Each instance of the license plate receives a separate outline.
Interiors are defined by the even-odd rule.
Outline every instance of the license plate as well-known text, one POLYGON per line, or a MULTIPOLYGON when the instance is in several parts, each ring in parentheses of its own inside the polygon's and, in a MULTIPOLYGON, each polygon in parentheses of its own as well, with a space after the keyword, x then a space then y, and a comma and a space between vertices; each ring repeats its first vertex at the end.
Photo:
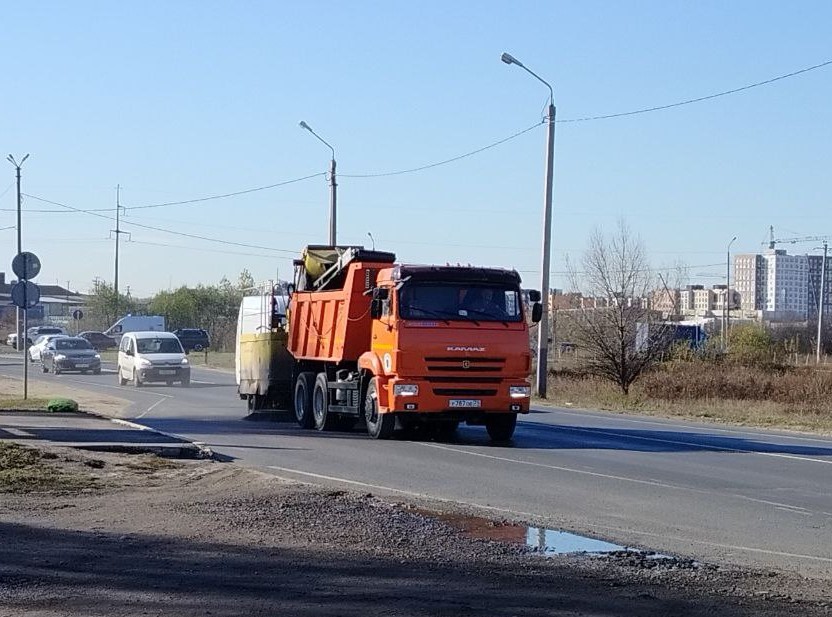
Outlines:
POLYGON ((161 369, 158 371, 160 375, 175 375, 176 371, 175 370, 167 369, 161 369))
POLYGON ((86 363, 77 363, 74 365, 78 368, 87 368, 89 365, 86 363))
POLYGON ((456 408, 477 408, 481 407, 481 400, 469 399, 450 399, 449 403, 449 407, 456 408))

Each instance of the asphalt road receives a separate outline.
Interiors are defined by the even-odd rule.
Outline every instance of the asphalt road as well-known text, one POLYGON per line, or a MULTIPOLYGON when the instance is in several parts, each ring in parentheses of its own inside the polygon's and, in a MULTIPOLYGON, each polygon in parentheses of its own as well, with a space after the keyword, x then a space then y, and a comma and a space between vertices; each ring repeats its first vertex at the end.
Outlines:
MULTIPOLYGON (((58 381, 125 398, 133 402, 123 417, 206 444, 243 464, 284 476, 377 493, 415 495, 464 503, 489 509, 494 517, 507 516, 665 553, 754 567, 776 567, 815 577, 832 578, 832 439, 802 435, 540 407, 520 421, 512 446, 492 446, 482 427, 461 427, 454 443, 397 440, 376 442, 357 430, 351 433, 303 431, 287 418, 258 421, 245 418, 245 405, 238 399, 232 374, 194 368, 191 388, 148 386, 138 389, 118 386, 113 370, 99 376, 45 375, 31 371, 30 378, 58 381)), ((0 374, 19 376, 23 369, 10 358, 0 358, 0 374)))

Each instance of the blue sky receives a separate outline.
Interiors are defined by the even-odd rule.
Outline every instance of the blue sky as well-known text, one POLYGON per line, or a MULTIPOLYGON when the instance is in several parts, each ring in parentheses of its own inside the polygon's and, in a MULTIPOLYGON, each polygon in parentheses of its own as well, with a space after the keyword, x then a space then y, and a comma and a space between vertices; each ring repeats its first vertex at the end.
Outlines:
MULTIPOLYGON (((495 264, 521 270, 526 286, 539 286, 545 133, 543 126, 481 154, 418 173, 371 179, 345 176, 419 167, 476 149, 540 122, 548 91, 522 70, 499 62, 506 50, 553 84, 560 120, 662 105, 738 87, 832 59, 829 2, 361 2, 116 2, 6 3, 0 58, 5 87, 0 102, 0 152, 30 155, 23 172, 24 193, 83 209, 114 208, 117 183, 125 207, 192 199, 263 186, 328 170, 329 150, 297 125, 303 119, 336 148, 339 174, 339 242, 368 244, 371 231, 378 248, 395 251, 403 262, 495 264)), ((719 283, 724 273, 725 246, 735 234, 734 251, 758 252, 771 224, 779 236, 831 234, 829 152, 832 137, 832 66, 769 85, 699 104, 625 118, 562 124, 557 126, 551 286, 566 286, 564 258, 579 256, 593 227, 612 228, 620 217, 642 236, 655 267, 681 260, 689 265, 692 282, 719 283)), ((122 220, 132 239, 122 244, 120 283, 139 296, 181 284, 212 283, 248 268, 258 280, 290 276, 292 256, 306 244, 327 242, 329 188, 322 177, 226 199, 131 211, 122 220), (226 245, 140 228, 137 224, 284 251, 226 245)), ((28 197, 24 204, 24 249, 38 253, 44 265, 38 281, 87 290, 94 277, 113 280, 113 221, 75 212, 35 212, 62 209, 28 197)), ((0 228, 15 225, 14 168, 5 162, 0 180, 0 228)), ((16 247, 15 230, 0 230, 8 272, 16 247)), ((790 251, 811 251, 813 244, 795 244, 790 251)))

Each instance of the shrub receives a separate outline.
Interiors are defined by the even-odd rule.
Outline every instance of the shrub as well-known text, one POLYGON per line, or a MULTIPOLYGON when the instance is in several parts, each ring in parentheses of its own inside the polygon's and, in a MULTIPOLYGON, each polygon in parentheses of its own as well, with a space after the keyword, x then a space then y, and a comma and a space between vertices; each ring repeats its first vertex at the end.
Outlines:
POLYGON ((48 400, 47 409, 50 412, 74 412, 78 411, 79 407, 78 403, 72 399, 60 398, 48 400))

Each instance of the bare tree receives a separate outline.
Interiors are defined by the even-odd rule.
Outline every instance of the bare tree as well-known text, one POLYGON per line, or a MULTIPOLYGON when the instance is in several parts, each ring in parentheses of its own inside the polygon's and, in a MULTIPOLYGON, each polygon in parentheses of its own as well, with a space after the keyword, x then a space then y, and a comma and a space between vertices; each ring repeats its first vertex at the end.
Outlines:
POLYGON ((626 396, 631 386, 647 368, 654 364, 668 347, 671 331, 650 307, 651 292, 656 288, 642 241, 630 231, 625 222, 620 221, 615 232, 607 236, 599 228, 594 231, 581 261, 581 272, 570 267, 571 285, 583 295, 579 308, 574 310, 574 325, 577 342, 587 354, 585 368, 591 373, 615 383, 626 396))

